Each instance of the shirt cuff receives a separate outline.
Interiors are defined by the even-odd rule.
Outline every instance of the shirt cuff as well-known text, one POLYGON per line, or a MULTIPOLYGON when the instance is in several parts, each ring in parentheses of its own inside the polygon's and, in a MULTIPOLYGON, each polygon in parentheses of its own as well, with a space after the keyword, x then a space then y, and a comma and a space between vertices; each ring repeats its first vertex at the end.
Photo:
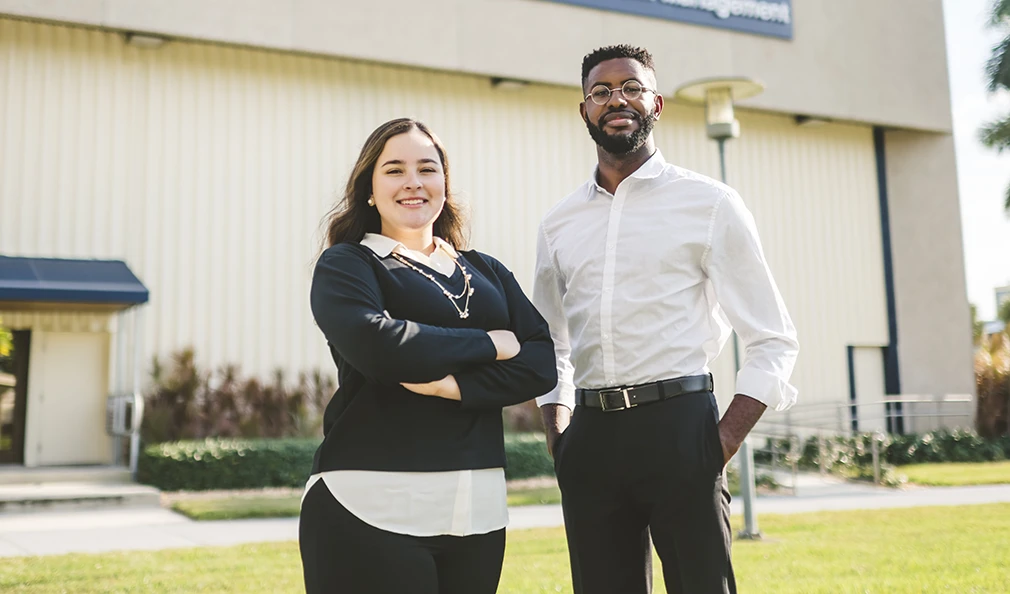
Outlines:
POLYGON ((563 405, 573 411, 575 406, 574 386, 568 383, 564 383, 559 381, 557 385, 552 391, 537 398, 536 399, 536 404, 541 407, 547 404, 558 404, 563 405))
POLYGON ((737 376, 736 393, 750 397, 761 402, 776 411, 785 411, 797 402, 798 390, 786 380, 767 371, 751 368, 745 368, 740 370, 737 376))

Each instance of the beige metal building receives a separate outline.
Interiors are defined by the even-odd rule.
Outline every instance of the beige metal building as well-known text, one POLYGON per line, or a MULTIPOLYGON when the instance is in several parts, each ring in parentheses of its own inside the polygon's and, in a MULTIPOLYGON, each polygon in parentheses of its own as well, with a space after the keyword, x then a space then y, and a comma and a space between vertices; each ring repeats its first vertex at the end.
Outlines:
MULTIPOLYGON (((745 75, 765 82, 766 93, 737 105, 743 136, 728 145, 728 176, 755 214, 770 262, 804 345, 794 379, 809 414, 846 429, 852 424, 850 404, 909 394, 928 400, 973 392, 969 312, 966 294, 941 0, 760 1, 664 0, 650 4, 625 0, 432 0, 422 6, 408 0, 338 3, 318 0, 0 0, 0 256, 122 260, 151 292, 142 323, 142 361, 192 345, 203 364, 238 363, 245 372, 264 376, 276 367, 294 371, 333 366, 308 309, 307 289, 323 216, 334 200, 367 133, 386 119, 410 115, 428 122, 447 145, 454 170, 454 190, 473 207, 473 246, 496 255, 530 288, 536 228, 542 213, 591 174, 596 152, 578 115, 580 58, 599 45, 628 42, 648 47, 656 57, 660 90, 669 100, 655 134, 667 160, 715 177, 719 174, 716 147, 705 135, 703 109, 672 102, 673 90, 690 79, 721 75, 745 75), (773 34, 745 30, 753 23, 785 14, 789 25, 773 34), (666 15, 628 14, 629 4, 675 11, 666 15)), ((69 311, 32 313, 0 301, 1 323, 34 333, 65 324, 102 338, 80 349, 105 353, 88 364, 106 382, 85 394, 71 387, 32 381, 27 385, 25 448, 66 441, 51 415, 38 413, 53 402, 86 398, 88 410, 102 411, 115 374, 117 323, 69 311)), ((717 385, 732 386, 732 357, 723 355, 715 369, 717 385)), ((856 409, 861 429, 877 427, 881 413, 870 405, 856 409)), ((32 360, 33 375, 88 374, 32 360)), ((941 421, 964 424, 964 405, 941 421)), ((904 430, 924 427, 925 419, 908 417, 904 430)), ((45 464, 51 459, 31 453, 24 464, 45 464)))

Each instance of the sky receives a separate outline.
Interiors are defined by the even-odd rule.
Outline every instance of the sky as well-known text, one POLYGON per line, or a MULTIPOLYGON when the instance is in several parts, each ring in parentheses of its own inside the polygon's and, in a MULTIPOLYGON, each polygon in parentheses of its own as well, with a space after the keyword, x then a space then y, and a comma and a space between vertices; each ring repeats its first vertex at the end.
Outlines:
POLYGON ((981 145, 977 132, 980 126, 1000 114, 1010 113, 1010 93, 1004 92, 995 96, 988 95, 985 84, 984 65, 1001 36, 985 26, 993 0, 943 0, 946 30, 955 142, 960 195, 968 296, 970 302, 977 305, 980 319, 994 319, 996 306, 993 288, 1010 284, 1010 218, 1002 212, 1006 189, 1010 181, 1010 152, 999 155, 981 145))

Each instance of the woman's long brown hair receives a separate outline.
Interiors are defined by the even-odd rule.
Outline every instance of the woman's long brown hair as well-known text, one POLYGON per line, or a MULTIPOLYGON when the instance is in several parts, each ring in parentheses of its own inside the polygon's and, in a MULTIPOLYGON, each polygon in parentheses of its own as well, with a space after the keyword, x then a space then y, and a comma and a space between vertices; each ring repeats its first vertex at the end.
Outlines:
POLYGON ((372 194, 372 180, 374 169, 387 141, 392 137, 417 129, 431 139, 439 156, 445 177, 446 201, 442 211, 434 223, 433 234, 441 238, 457 249, 465 249, 467 242, 466 224, 462 210, 450 193, 450 171, 445 149, 438 137, 423 123, 409 118, 400 118, 386 122, 374 130, 366 140, 349 178, 342 198, 325 218, 327 231, 324 248, 345 242, 360 242, 366 233, 379 233, 382 226, 377 209, 368 205, 367 201, 372 194))

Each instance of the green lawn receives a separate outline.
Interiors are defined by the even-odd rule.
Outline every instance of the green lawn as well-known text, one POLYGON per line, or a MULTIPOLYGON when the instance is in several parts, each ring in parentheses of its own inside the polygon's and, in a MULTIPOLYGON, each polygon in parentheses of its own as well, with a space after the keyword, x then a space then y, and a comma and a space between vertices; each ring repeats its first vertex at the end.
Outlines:
MULTIPOLYGON (((239 496, 226 496, 206 498, 181 499, 170 504, 172 509, 196 520, 218 520, 279 517, 294 517, 299 514, 301 494, 271 495, 246 494, 239 496)), ((561 497, 559 488, 555 485, 541 487, 509 488, 508 506, 552 504, 560 503, 561 497)))
POLYGON ((521 489, 509 489, 507 500, 508 506, 559 504, 561 501, 561 493, 556 484, 551 486, 521 489))
MULTIPOLYGON (((740 590, 749 594, 905 594, 935 592, 1004 594, 1010 591, 1010 556, 1006 555, 1010 525, 1010 504, 826 513, 760 517, 766 541, 734 543, 734 556, 740 590)), ((209 592, 254 594, 302 592, 299 558, 295 542, 234 547, 113 554, 4 559, 0 566, 0 592, 97 594, 135 592, 156 593, 209 592)), ((510 532, 500 594, 570 593, 567 556, 562 528, 510 532)), ((660 579, 656 580, 656 594, 666 594, 660 579)))
MULTIPOLYGON (((1010 590, 1010 557, 1006 554, 1010 525, 1010 504, 997 505, 760 516, 760 525, 766 540, 734 542, 734 560, 739 589, 748 594, 878 594, 903 594, 939 592, 1007 594, 1010 590)), ((509 534, 509 549, 500 593, 521 594, 532 592, 570 592, 566 551, 561 530, 532 530, 509 534)), ((655 594, 666 594, 657 561, 655 594)), ((742 520, 734 517, 734 530, 740 530, 742 520)))
MULTIPOLYGON (((559 488, 555 485, 544 487, 517 489, 510 488, 507 500, 509 506, 557 504, 561 503, 561 493, 559 488)), ((734 497, 738 495, 739 491, 739 478, 735 475, 731 475, 728 484, 730 491, 734 497)))
POLYGON ((172 509, 196 520, 218 520, 283 517, 294 517, 299 515, 301 495, 285 495, 283 496, 263 496, 227 497, 208 499, 199 499, 178 501, 172 504, 172 509))
POLYGON ((994 484, 1010 484, 1010 460, 999 462, 967 463, 934 463, 907 465, 897 467, 897 471, 906 475, 910 483, 933 486, 960 486, 994 484))
MULTIPOLYGON (((226 496, 206 498, 182 499, 171 504, 172 509, 196 520, 219 520, 253 518, 286 517, 298 516, 301 495, 254 495, 246 494, 239 496, 226 496)), ((555 483, 547 486, 509 488, 507 500, 509 506, 539 505, 556 504, 561 503, 561 492, 555 483)), ((731 479, 730 488, 735 495, 738 490, 738 486, 731 479)))

